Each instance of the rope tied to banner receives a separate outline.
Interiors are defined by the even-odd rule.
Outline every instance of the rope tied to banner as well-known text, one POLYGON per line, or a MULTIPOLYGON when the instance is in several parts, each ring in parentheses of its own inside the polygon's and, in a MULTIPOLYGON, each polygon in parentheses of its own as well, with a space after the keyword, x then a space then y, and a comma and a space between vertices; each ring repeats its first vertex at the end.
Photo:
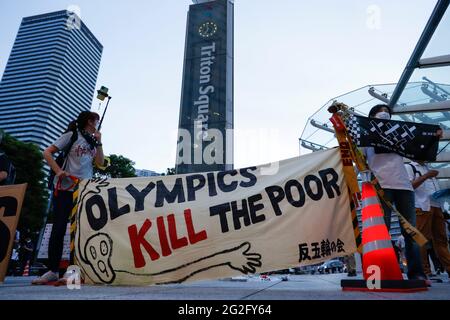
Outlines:
POLYGON ((351 144, 347 140, 347 136, 346 128, 342 120, 337 113, 334 113, 332 118, 330 119, 335 130, 335 134, 339 144, 340 149, 344 175, 348 188, 352 223, 357 250, 361 255, 363 250, 362 243, 362 234, 359 225, 356 211, 358 206, 358 195, 360 190, 359 187, 356 174, 353 167, 354 150, 352 150, 351 144))

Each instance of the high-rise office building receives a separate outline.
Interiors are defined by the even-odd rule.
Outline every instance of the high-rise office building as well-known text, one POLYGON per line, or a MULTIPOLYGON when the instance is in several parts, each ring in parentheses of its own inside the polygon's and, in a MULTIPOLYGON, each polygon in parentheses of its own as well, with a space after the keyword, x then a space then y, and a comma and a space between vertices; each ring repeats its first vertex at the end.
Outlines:
POLYGON ((94 93, 103 47, 97 39, 75 13, 64 10, 55 12, 23 18, 0 84, 0 128, 22 141, 36 143, 42 149, 52 143, 65 129, 70 121, 74 120, 81 111, 90 110, 94 93))
POLYGON ((179 122, 179 131, 176 170, 179 174, 183 173, 200 172, 233 169, 233 71, 234 5, 232 0, 195 0, 189 9, 187 23, 184 64, 182 91, 179 122))
POLYGON ((161 174, 151 170, 143 169, 135 169, 135 173, 137 177, 145 177, 160 176, 161 174))

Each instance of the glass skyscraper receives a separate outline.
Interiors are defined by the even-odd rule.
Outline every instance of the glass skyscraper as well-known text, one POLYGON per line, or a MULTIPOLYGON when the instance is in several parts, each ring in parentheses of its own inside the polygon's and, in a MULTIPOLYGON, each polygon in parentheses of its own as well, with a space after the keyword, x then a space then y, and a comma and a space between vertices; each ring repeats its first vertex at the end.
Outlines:
POLYGON ((76 14, 69 11, 64 10, 45 14, 23 18, 0 84, 0 128, 22 141, 36 143, 42 150, 53 142, 65 129, 70 121, 74 120, 81 111, 90 110, 100 64, 103 47, 76 14))

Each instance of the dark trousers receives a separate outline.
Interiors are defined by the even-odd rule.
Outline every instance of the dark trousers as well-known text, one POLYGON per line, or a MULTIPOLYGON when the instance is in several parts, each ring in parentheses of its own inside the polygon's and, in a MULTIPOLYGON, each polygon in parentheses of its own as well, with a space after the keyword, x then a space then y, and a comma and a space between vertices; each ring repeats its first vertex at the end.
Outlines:
MULTIPOLYGON (((446 230, 446 223, 441 208, 435 207, 431 207, 431 211, 423 213, 417 215, 417 227, 422 234, 431 242, 433 250, 445 270, 450 274, 450 252, 448 248, 448 242, 446 230)), ((422 263, 424 270, 427 274, 431 274, 431 270, 428 258, 427 248, 425 246, 421 248, 422 263)), ((436 270, 438 265, 433 261, 436 270)))
MULTIPOLYGON (((384 198, 388 201, 395 205, 396 208, 412 226, 416 226, 415 197, 414 192, 408 190, 384 189, 384 198)), ((408 278, 413 279, 419 276, 425 276, 422 266, 419 247, 412 237, 409 236, 401 226, 401 231, 405 241, 405 253, 408 269, 408 278)), ((382 200, 382 205, 384 213, 384 217, 388 230, 390 230, 391 220, 391 211, 387 205, 382 200)))
POLYGON ((17 270, 19 267, 19 261, 11 259, 8 266, 8 270, 7 275, 14 276, 20 275, 19 274, 21 269, 17 270))
POLYGON ((73 205, 73 192, 67 191, 58 191, 58 195, 53 198, 53 206, 54 220, 51 234, 50 238, 48 251, 49 263, 49 269, 54 272, 58 273, 63 250, 64 238, 67 229, 67 225, 73 205))

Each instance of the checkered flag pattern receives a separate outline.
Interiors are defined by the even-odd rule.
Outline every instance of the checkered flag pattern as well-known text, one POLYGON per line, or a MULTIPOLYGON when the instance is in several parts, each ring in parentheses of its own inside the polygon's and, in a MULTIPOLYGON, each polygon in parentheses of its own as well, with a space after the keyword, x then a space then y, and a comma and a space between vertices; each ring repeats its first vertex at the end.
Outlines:
POLYGON ((415 160, 431 161, 435 161, 438 150, 439 142, 439 138, 435 136, 439 126, 435 125, 389 120, 385 120, 351 115, 344 119, 348 132, 355 144, 360 147, 373 147, 376 154, 381 153, 396 153, 404 157, 415 160))
POLYGON ((354 143, 359 146, 360 144, 361 132, 361 128, 357 119, 357 118, 352 115, 345 120, 345 123, 349 134, 353 140, 354 143))

